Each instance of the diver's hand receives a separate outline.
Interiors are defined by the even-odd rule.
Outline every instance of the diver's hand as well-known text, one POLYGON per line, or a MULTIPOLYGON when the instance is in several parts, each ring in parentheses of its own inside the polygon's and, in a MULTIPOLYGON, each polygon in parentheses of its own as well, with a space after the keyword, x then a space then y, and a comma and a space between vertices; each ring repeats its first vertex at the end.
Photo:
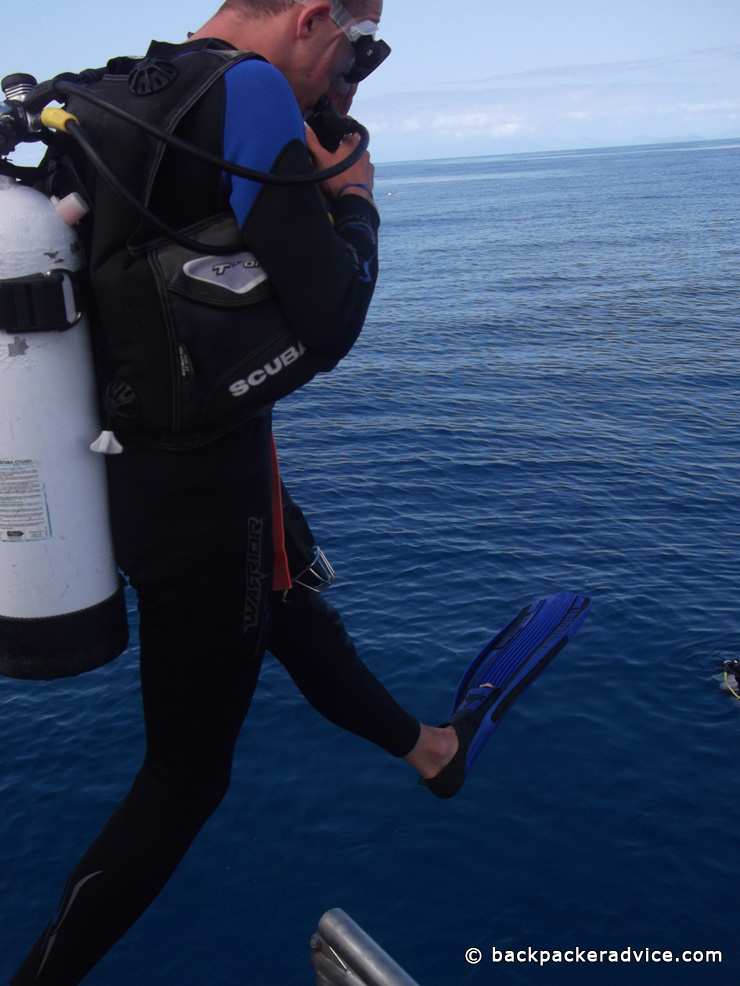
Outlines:
MULTIPOLYGON (((330 201, 334 201, 338 195, 352 193, 373 201, 372 191, 374 182, 374 166, 370 160, 370 156, 367 151, 359 161, 343 172, 320 185, 321 189, 330 201)), ((354 151, 360 141, 359 135, 352 134, 345 137, 336 152, 327 151, 320 143, 312 130, 306 126, 306 137, 308 149, 315 159, 317 170, 323 170, 343 161, 354 151)))

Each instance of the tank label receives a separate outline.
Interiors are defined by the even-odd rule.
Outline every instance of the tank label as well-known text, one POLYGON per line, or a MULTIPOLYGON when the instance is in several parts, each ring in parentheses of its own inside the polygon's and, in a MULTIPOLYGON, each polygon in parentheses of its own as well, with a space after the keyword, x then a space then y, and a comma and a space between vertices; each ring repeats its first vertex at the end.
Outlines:
POLYGON ((39 470, 39 464, 33 460, 16 460, 0 459, 0 542, 36 541, 51 538, 51 528, 45 489, 39 470))

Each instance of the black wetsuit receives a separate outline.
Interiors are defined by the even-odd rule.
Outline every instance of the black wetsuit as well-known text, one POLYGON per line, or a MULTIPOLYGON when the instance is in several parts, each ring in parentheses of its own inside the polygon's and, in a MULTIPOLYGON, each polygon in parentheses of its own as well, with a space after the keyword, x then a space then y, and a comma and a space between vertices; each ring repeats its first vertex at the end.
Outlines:
MULTIPOLYGON (((177 452, 160 438, 127 441, 123 455, 108 458, 112 526, 118 561, 137 594, 140 617, 141 678, 147 742, 146 757, 131 789, 71 874, 55 914, 12 981, 12 986, 71 986, 79 981, 134 922, 166 883, 196 834, 228 790, 234 743, 251 701, 266 642, 313 705, 331 721, 374 742, 398 757, 410 752, 419 735, 419 724, 400 708, 360 662, 334 610, 319 596, 297 587, 285 595, 272 592, 271 425, 269 408, 204 442, 177 452)), ((336 361, 358 333, 375 279, 373 207, 357 196, 345 195, 337 204, 333 231, 314 188, 281 195, 273 189, 241 189, 230 197, 246 241, 264 261, 289 321, 308 320, 295 331, 336 361), (272 206, 279 220, 269 225, 272 206)), ((287 105, 297 126, 302 126, 296 105, 280 74, 260 63, 260 99, 271 94, 280 114, 287 105)), ((275 147, 258 155, 243 161, 269 171, 276 159, 275 147)), ((228 132, 228 110, 223 144, 232 155, 248 136, 228 132)), ((250 96, 250 69, 239 68, 238 86, 250 96)), ((277 150, 282 161, 300 141, 296 134, 277 150)))

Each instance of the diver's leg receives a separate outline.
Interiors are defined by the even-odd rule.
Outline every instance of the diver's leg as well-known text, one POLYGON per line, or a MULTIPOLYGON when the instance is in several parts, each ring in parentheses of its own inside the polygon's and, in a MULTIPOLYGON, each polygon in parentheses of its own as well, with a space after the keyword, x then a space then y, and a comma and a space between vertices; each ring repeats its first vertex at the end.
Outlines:
POLYGON ((267 649, 282 663, 301 692, 319 713, 333 723, 378 745, 395 757, 405 757, 417 746, 421 731, 420 723, 402 708, 360 659, 336 609, 320 594, 296 585, 287 594, 273 593, 267 637, 267 649))
POLYGON ((258 465, 270 450, 257 431, 250 444, 231 438, 192 455, 148 449, 128 452, 129 459, 114 465, 111 485, 114 528, 121 561, 139 595, 142 687, 147 736, 147 755, 130 791, 73 872, 52 920, 12 981, 12 986, 74 986, 139 917, 169 878, 201 826, 217 806, 228 786, 233 747, 256 683, 262 651, 262 632, 271 566, 268 471, 258 465))

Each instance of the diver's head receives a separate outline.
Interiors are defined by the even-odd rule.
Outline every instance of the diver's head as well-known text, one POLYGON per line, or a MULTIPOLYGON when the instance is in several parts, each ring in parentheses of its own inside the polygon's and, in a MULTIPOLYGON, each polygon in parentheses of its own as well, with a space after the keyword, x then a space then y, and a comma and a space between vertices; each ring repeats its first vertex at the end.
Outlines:
POLYGON ((390 53, 390 47, 376 38, 384 0, 226 0, 218 11, 193 37, 217 37, 242 50, 249 50, 261 55, 286 76, 303 113, 333 88, 356 85, 374 71, 390 53))
POLYGON ((320 7, 325 10, 334 27, 337 57, 329 84, 319 95, 323 96, 330 93, 349 94, 349 105, 358 84, 366 79, 390 54, 390 47, 377 37, 383 4, 381 0, 325 0, 291 0, 309 12, 320 7))

